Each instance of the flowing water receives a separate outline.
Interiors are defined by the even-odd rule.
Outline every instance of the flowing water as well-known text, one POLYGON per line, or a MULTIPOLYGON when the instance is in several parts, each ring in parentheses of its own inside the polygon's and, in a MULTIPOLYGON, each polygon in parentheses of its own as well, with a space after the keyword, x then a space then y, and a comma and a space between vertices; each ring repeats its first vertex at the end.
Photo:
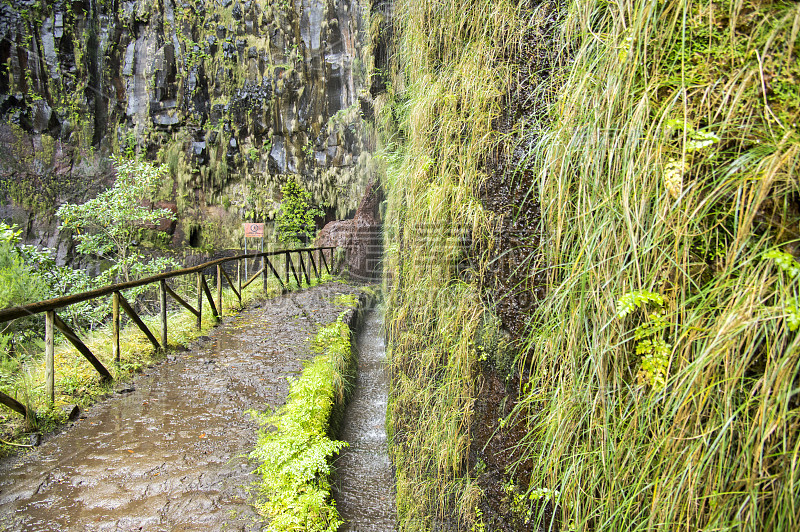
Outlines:
POLYGON ((338 509, 345 522, 338 532, 390 532, 396 529, 394 477, 388 453, 385 425, 388 391, 388 378, 385 365, 385 345, 380 331, 381 315, 373 309, 366 317, 364 325, 357 339, 359 357, 357 382, 353 396, 344 416, 340 439, 349 442, 349 447, 344 448, 336 461, 336 500, 338 509))
POLYGON ((312 355, 306 341, 320 325, 334 321, 343 309, 332 303, 338 293, 355 293, 358 289, 339 283, 331 283, 275 299, 230 319, 186 352, 171 355, 168 360, 139 377, 111 399, 92 407, 69 429, 47 439, 37 450, 0 463, 0 530, 19 531, 173 531, 260 530, 263 524, 249 504, 248 486, 255 480, 246 454, 254 447, 257 426, 245 411, 283 404, 288 388, 286 377, 300 372, 302 360, 312 355))

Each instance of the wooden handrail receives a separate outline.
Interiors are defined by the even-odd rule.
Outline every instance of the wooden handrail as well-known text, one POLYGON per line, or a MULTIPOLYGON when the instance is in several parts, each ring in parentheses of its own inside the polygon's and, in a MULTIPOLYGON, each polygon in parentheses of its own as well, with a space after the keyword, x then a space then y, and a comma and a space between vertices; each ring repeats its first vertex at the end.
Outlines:
POLYGON ((210 267, 237 260, 266 257, 288 253, 300 253, 308 251, 335 249, 332 245, 327 247, 308 248, 267 252, 248 254, 218 259, 196 266, 163 273, 144 278, 139 280, 120 283, 77 294, 55 298, 30 304, 7 308, 0 310, 0 323, 6 322, 22 317, 60 308, 111 294, 117 292, 188 274, 200 272, 210 267))
MULTIPOLYGON (((59 329, 76 348, 95 368, 105 380, 113 380, 112 375, 75 333, 54 311, 59 308, 112 294, 112 353, 116 362, 120 361, 119 335, 120 331, 119 310, 122 309, 147 337, 156 349, 167 348, 167 308, 166 295, 170 296, 196 316, 198 330, 202 324, 203 295, 206 296, 213 317, 218 323, 222 316, 222 276, 226 279, 241 303, 241 292, 263 272, 265 291, 267 286, 268 266, 283 288, 287 288, 277 270, 269 260, 269 256, 285 255, 287 282, 290 265, 298 285, 302 284, 302 272, 310 284, 309 276, 303 265, 302 252, 308 252, 313 265, 313 252, 319 250, 325 262, 324 250, 336 250, 331 246, 326 247, 309 248, 247 254, 213 260, 200 265, 155 275, 134 281, 116 284, 81 293, 0 310, 0 323, 26 316, 46 312, 45 336, 46 380, 46 393, 51 405, 54 400, 55 375, 54 356, 54 329, 59 329), (120 291, 159 282, 161 330, 161 343, 141 319, 127 300, 122 295, 120 291), (239 270, 237 291, 229 276, 221 266, 226 262, 264 257, 265 265, 242 286, 239 270), (190 274, 197 274, 197 308, 193 307, 165 283, 166 279, 190 274), (203 273, 204 269, 216 266, 217 294, 216 304, 203 273), (302 271, 299 278, 295 271, 291 253, 297 253, 302 271)), ((0 403, 14 410, 24 416, 28 414, 27 408, 12 397, 0 392, 0 403)), ((315 274, 319 276, 314 263, 315 274)), ((333 263, 333 251, 330 257, 333 263)))
MULTIPOLYGON (((203 299, 205 295, 215 321, 219 322, 222 315, 222 276, 226 279, 241 303, 243 290, 260 275, 264 274, 264 291, 267 287, 267 265, 283 287, 287 288, 278 272, 267 257, 286 254, 286 280, 288 284, 290 265, 298 285, 302 284, 303 274, 311 285, 308 273, 303 265, 303 253, 307 251, 319 279, 313 252, 319 250, 324 262, 326 249, 334 250, 333 245, 324 247, 297 249, 240 255, 213 260, 200 265, 164 273, 125 283, 120 283, 76 294, 0 310, 0 323, 46 311, 45 330, 45 342, 46 390, 49 401, 53 405, 55 388, 55 371, 53 341, 54 328, 60 330, 75 347, 94 367, 104 380, 113 380, 112 375, 70 327, 55 313, 56 309, 112 294, 112 353, 116 362, 120 361, 119 336, 120 327, 119 314, 120 307, 148 338, 155 349, 167 349, 167 294, 197 317, 197 329, 202 327, 203 299), (161 343, 136 313, 134 309, 122 295, 120 291, 159 282, 159 297, 161 305, 161 343), (242 286, 240 270, 238 277, 239 289, 234 288, 231 278, 221 265, 227 262, 264 257, 264 266, 242 286), (193 273, 197 275, 197 309, 193 307, 167 285, 165 280, 193 273), (203 274, 203 270, 217 266, 217 302, 213 297, 203 274), (301 274, 299 279, 290 256, 296 252, 300 261, 301 274)), ((28 414, 27 408, 14 398, 0 392, 0 403, 24 416, 28 414)))

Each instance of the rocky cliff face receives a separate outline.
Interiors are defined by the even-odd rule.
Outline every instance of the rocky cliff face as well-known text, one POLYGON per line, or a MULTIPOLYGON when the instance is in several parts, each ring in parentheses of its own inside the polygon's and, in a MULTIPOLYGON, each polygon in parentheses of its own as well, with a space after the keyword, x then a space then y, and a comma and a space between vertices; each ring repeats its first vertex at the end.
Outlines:
POLYGON ((346 261, 344 265, 351 279, 361 282, 375 282, 380 279, 382 269, 383 238, 381 224, 381 204, 384 200, 383 190, 378 182, 372 182, 368 186, 353 219, 332 221, 325 225, 316 237, 315 246, 319 247, 334 246, 344 249, 346 261))
POLYGON ((353 214, 370 177, 370 160, 362 115, 372 112, 366 74, 369 62, 363 46, 369 14, 357 0, 91 0, 75 1, 7 0, 0 8, 0 212, 27 229, 29 240, 53 247, 59 245, 54 222, 46 217, 57 204, 91 195, 114 179, 106 158, 109 153, 135 153, 169 166, 171 179, 155 199, 177 211, 180 221, 174 229, 173 244, 237 246, 242 221, 270 221, 279 205, 279 189, 287 174, 298 174, 317 202, 326 204, 329 219, 353 214))

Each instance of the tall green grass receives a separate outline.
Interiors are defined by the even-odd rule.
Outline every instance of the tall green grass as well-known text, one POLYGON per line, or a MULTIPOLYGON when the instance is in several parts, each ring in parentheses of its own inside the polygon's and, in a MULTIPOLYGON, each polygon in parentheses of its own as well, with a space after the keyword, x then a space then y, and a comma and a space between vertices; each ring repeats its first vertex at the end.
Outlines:
POLYGON ((577 529, 739 529, 790 530, 798 527, 798 354, 796 334, 787 327, 787 305, 797 288, 765 253, 776 248, 794 251, 797 241, 798 164, 800 160, 797 90, 780 93, 800 72, 795 63, 800 12, 796 4, 735 2, 686 2, 572 5, 563 25, 562 41, 576 43, 560 95, 551 108, 552 123, 529 154, 537 169, 534 187, 540 197, 548 242, 542 249, 550 280, 549 292, 535 313, 524 362, 532 390, 516 410, 531 427, 522 445, 536 464, 528 486, 557 488, 565 526, 577 529), (669 345, 665 387, 642 379, 633 331, 645 318, 643 310, 621 319, 614 304, 623 294, 642 289, 660 294, 666 299, 663 329, 656 334, 669 345))
POLYGON ((511 2, 396 2, 393 23, 400 37, 397 47, 402 68, 384 100, 377 103, 379 118, 383 120, 388 208, 384 225, 386 233, 386 270, 389 283, 387 310, 392 376, 389 419, 393 458, 397 467, 398 516, 402 529, 423 531, 446 521, 470 523, 480 492, 464 475, 470 443, 469 429, 475 394, 476 359, 473 340, 483 328, 485 310, 478 284, 457 278, 457 268, 466 258, 463 239, 488 240, 496 215, 483 209, 477 192, 486 175, 483 168, 486 156, 498 143, 492 122, 500 114, 502 98, 513 74, 506 66, 507 47, 496 45, 518 26, 517 10, 511 2))
POLYGON ((466 6, 432 1, 397 3, 399 74, 388 97, 395 130, 387 138, 387 276, 391 289, 387 314, 391 339, 393 444, 398 474, 398 506, 404 530, 427 530, 449 515, 462 516, 458 528, 467 529, 477 520, 472 510, 481 496, 469 474, 467 458, 480 336, 485 335, 491 309, 477 281, 458 274, 456 267, 465 254, 461 236, 492 246, 491 230, 499 214, 484 211, 478 197, 489 152, 499 148, 519 151, 542 212, 542 246, 530 272, 546 273, 547 292, 532 312, 516 369, 525 379, 512 422, 526 424, 528 433, 518 444, 520 463, 508 470, 527 491, 526 504, 532 519, 542 518, 543 497, 558 507, 563 530, 793 530, 799 526, 798 455, 798 342, 792 324, 797 314, 797 281, 765 253, 777 249, 798 255, 800 200, 797 173, 800 162, 798 41, 800 9, 796 3, 703 0, 563 2, 556 39, 537 43, 534 29, 546 6, 479 1, 466 6), (517 118, 506 135, 495 124, 522 71, 513 53, 532 43, 553 58, 555 68, 532 89, 544 114, 517 118), (619 298, 642 289, 664 297, 663 316, 649 336, 668 346, 663 385, 642 372, 643 355, 634 331, 649 319, 644 307, 622 317, 616 312, 619 298), (441 229, 430 239, 415 239, 414 229, 424 223, 441 229), (526 460, 534 462, 529 478, 519 478, 526 460))

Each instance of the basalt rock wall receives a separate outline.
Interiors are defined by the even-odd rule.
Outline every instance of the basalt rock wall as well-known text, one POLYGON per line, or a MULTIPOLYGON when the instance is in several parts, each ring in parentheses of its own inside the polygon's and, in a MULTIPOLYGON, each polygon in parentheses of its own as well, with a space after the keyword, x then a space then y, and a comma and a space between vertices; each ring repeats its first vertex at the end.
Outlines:
POLYGON ((110 0, 56 1, 6 0, 0 10, 0 216, 25 228, 28 241, 61 249, 65 261, 70 252, 64 238, 59 239, 52 211, 63 201, 81 201, 113 182, 113 169, 106 158, 113 153, 136 155, 168 166, 170 176, 155 199, 178 213, 179 221, 172 229, 172 244, 199 247, 235 247, 240 243, 242 221, 271 221, 280 203, 280 187, 289 174, 298 175, 319 204, 325 204, 327 220, 353 215, 371 175, 369 145, 362 117, 373 109, 366 74, 371 63, 363 46, 370 12, 356 0, 110 0))

